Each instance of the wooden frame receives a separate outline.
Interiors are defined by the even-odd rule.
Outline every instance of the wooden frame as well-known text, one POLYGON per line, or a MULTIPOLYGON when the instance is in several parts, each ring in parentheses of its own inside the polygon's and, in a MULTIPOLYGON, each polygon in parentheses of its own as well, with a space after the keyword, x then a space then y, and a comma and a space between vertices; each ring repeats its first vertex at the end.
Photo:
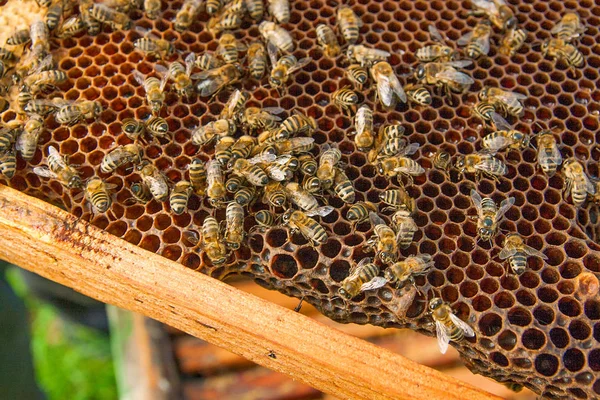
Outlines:
POLYGON ((415 398, 420 399, 497 399, 499 398, 393 353, 324 325, 300 314, 268 302, 119 239, 53 206, 4 186, 0 186, 0 236, 0 258, 74 289, 95 299, 143 314, 219 346, 259 364, 291 376, 320 390, 341 398, 382 399, 415 398))

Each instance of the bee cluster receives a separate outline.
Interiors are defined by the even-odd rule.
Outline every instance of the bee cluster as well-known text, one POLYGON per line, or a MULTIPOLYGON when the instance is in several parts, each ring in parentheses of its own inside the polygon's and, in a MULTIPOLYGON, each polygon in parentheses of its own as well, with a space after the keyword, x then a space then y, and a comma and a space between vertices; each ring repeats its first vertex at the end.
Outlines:
POLYGON ((556 397, 597 393, 592 373, 600 355, 588 350, 600 306, 592 289, 597 279, 583 268, 600 272, 600 257, 572 231, 571 220, 584 217, 586 232, 593 232, 598 202, 598 150, 590 148, 598 128, 596 85, 600 60, 590 49, 598 19, 584 10, 580 14, 550 11, 539 32, 542 5, 508 4, 503 1, 473 0, 469 11, 456 1, 398 2, 390 0, 333 5, 321 1, 189 0, 164 3, 158 0, 38 0, 44 16, 26 29, 15 31, 0 50, 4 125, 0 135, 0 171, 11 186, 56 202, 117 236, 220 279, 232 274, 247 274, 263 285, 306 300, 337 321, 410 328, 436 335, 443 353, 451 342, 469 361, 473 370, 556 397), (580 361, 587 350, 588 365, 580 361))

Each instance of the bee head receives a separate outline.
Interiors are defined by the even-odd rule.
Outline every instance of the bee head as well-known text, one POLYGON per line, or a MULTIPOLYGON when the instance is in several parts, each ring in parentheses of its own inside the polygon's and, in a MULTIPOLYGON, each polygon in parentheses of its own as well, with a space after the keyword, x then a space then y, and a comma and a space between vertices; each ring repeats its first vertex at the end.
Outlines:
POLYGON ((542 55, 546 55, 548 51, 550 42, 549 40, 545 41, 541 44, 541 49, 542 55))
POLYGON ((271 75, 269 78, 269 82, 272 87, 277 88, 281 86, 282 84, 282 83, 278 76, 275 75, 271 75))
POLYGON ((415 75, 418 80, 422 80, 424 79, 426 74, 425 67, 422 63, 421 65, 419 65, 415 71, 415 75))
POLYGON ((488 96, 488 92, 489 88, 488 86, 484 86, 480 92, 478 96, 481 101, 483 101, 487 100, 488 96))
POLYGON ((343 288, 341 288, 338 290, 338 294, 343 298, 347 300, 350 300, 351 298, 350 292, 349 294, 348 291, 343 288))
MULTIPOLYGON (((516 17, 512 16, 513 17, 510 17, 505 21, 504 26, 505 30, 511 30, 516 28, 518 21, 516 17)), ((503 14, 501 10, 501 15, 502 16, 503 16, 502 13, 503 14)))
POLYGON ((429 303, 429 309, 432 311, 436 310, 438 308, 443 304, 443 300, 441 298, 435 297, 436 298, 432 298, 429 303))
POLYGON ((294 210, 290 209, 289 208, 282 216, 282 220, 284 223, 288 223, 292 214, 294 210))

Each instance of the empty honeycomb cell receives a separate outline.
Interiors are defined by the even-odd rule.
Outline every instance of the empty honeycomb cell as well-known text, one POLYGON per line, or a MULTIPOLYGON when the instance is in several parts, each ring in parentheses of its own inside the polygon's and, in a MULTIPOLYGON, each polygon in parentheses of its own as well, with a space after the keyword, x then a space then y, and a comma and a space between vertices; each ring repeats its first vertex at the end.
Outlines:
POLYGON ((557 372, 559 365, 559 360, 556 356, 549 354, 539 354, 535 359, 535 367, 536 371, 545 376, 553 376, 557 372))
POLYGON ((589 326, 585 321, 581 320, 573 320, 569 325, 569 332, 574 339, 581 340, 586 340, 591 334, 591 330, 589 326))

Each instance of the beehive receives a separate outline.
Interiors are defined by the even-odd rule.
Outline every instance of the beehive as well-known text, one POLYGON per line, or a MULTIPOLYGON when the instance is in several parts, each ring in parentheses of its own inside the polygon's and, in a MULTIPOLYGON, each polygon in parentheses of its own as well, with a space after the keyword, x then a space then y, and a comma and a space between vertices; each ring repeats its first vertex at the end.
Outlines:
MULTIPOLYGON (((406 128, 410 142, 422 145, 414 158, 429 171, 407 189, 417 199, 419 232, 403 256, 424 253, 433 254, 436 268, 416 285, 439 293, 476 332, 476 338, 456 345, 470 369, 501 381, 522 384, 548 397, 591 398, 600 396, 600 351, 593 347, 600 338, 600 300, 585 278, 600 271, 598 211, 594 204, 578 211, 561 197, 565 181, 559 173, 550 179, 537 170, 535 150, 511 151, 498 156, 508 164, 509 173, 498 181, 448 180, 442 172, 431 168, 431 155, 441 147, 453 155, 468 154, 480 148, 481 122, 469 112, 484 84, 527 94, 525 115, 515 125, 521 132, 537 133, 536 122, 557 131, 563 157, 577 156, 591 177, 598 178, 598 138, 600 41, 600 6, 589 0, 540 2, 511 0, 520 26, 528 32, 528 42, 513 58, 497 54, 496 47, 467 70, 476 82, 466 96, 454 96, 454 105, 436 95, 431 107, 398 106, 394 112, 376 111, 375 124, 399 120, 406 128), (468 194, 475 185, 480 193, 497 201, 513 195, 517 203, 506 215, 500 229, 521 234, 529 245, 546 253, 548 262, 530 257, 528 271, 517 278, 497 258, 503 235, 496 236, 493 247, 476 240, 475 223, 467 216, 475 214, 468 194), (588 29, 578 44, 587 64, 571 77, 565 64, 544 59, 535 44, 548 38, 550 29, 567 10, 577 10, 588 29)), ((214 268, 181 234, 188 230, 197 230, 207 215, 215 213, 202 198, 192 197, 188 212, 176 217, 166 205, 152 201, 145 206, 129 202, 129 184, 140 179, 136 172, 123 168, 105 178, 118 187, 111 214, 91 216, 85 203, 57 182, 41 180, 31 168, 44 162, 42 151, 53 143, 77 165, 85 179, 98 174, 101 159, 113 145, 130 143, 120 128, 125 118, 150 116, 143 89, 135 81, 131 72, 152 73, 155 61, 134 50, 133 41, 141 36, 135 31, 112 31, 106 27, 96 38, 85 34, 56 42, 60 68, 68 73, 69 81, 58 87, 66 99, 100 100, 106 109, 97 122, 66 127, 47 118, 47 131, 32 162, 18 161, 18 174, 7 184, 28 194, 46 199, 130 242, 222 280, 230 274, 245 274, 265 286, 305 300, 336 321, 410 328, 431 335, 435 329, 426 311, 427 290, 417 296, 404 311, 405 292, 386 287, 345 302, 336 293, 352 264, 366 255, 363 244, 371 234, 369 223, 354 227, 344 218, 348 207, 337 198, 326 197, 336 209, 321 221, 331 235, 327 244, 313 249, 299 234, 288 240, 286 228, 278 227, 251 235, 230 265, 214 268)), ((311 57, 313 61, 295 76, 283 95, 254 80, 246 79, 241 86, 253 94, 247 105, 301 110, 318 120, 319 130, 314 135, 317 144, 334 143, 340 148, 359 199, 379 203, 379 192, 397 185, 378 174, 348 136, 353 122, 330 103, 330 94, 349 83, 344 77, 345 60, 327 58, 317 45, 314 27, 320 22, 334 26, 337 1, 293 1, 290 23, 285 25, 297 43, 296 57, 311 57)), ((426 26, 433 24, 454 42, 479 20, 466 14, 470 7, 469 1, 433 1, 353 0, 347 2, 362 19, 361 42, 393 53, 390 61, 400 75, 416 64, 413 52, 430 41, 426 26)), ((167 143, 151 143, 144 154, 174 182, 186 177, 186 167, 194 156, 210 159, 211 149, 199 149, 190 143, 190 130, 217 118, 228 95, 223 92, 210 103, 198 98, 182 99, 170 92, 162 115, 168 120, 173 139, 167 143)), ((209 16, 203 13, 187 32, 177 33, 171 24, 182 1, 164 2, 160 19, 148 20, 139 10, 129 13, 135 24, 173 42, 181 54, 215 51, 218 41, 204 29, 209 16)), ((234 34, 244 42, 259 37, 257 25, 247 21, 234 34)), ((254 223, 251 213, 264 207, 256 203, 245 219, 248 230, 254 223)), ((1 116, 4 123, 16 117, 9 110, 1 116)), ((224 210, 215 211, 220 220, 224 210)))

